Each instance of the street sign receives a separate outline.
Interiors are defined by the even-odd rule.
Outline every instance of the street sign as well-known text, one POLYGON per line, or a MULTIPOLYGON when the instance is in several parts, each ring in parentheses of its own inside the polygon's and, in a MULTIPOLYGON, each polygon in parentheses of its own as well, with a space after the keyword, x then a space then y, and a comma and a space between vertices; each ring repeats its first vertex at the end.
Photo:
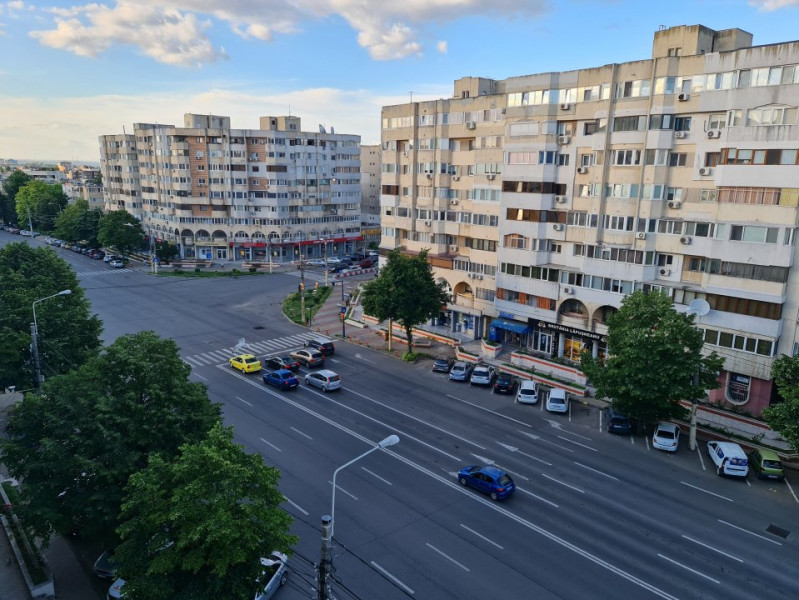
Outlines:
POLYGON ((159 260, 157 256, 154 256, 152 260, 153 260, 153 263, 158 264, 159 262, 159 260))
POLYGON ((343 306, 340 308, 340 312, 343 316, 343 314, 346 314, 347 310, 345 306, 343 306))
POLYGON ((212 255, 211 252, 207 252, 206 255, 206 260, 210 260, 212 259, 212 255))

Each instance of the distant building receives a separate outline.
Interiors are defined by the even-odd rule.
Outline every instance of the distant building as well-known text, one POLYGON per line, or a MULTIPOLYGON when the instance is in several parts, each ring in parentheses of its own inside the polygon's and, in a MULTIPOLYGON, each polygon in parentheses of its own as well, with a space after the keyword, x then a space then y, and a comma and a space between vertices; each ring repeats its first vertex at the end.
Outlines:
POLYGON ((374 145, 362 145, 360 158, 361 164, 361 206, 364 241, 365 245, 372 243, 379 244, 380 240, 380 196, 381 174, 381 155, 380 144, 374 145))
POLYGON ((231 129, 229 116, 185 114, 183 126, 135 123, 132 134, 101 135, 101 167, 106 210, 126 210, 141 220, 148 235, 173 242, 180 248, 180 257, 222 260, 267 260, 284 261, 323 256, 323 240, 330 254, 352 253, 361 242, 360 137, 356 135, 302 131, 299 116, 260 117, 260 130, 231 129))
POLYGON ((452 299, 438 319, 459 330, 576 364, 583 350, 600 357, 606 353, 607 318, 633 290, 664 291, 683 312, 695 298, 707 301, 711 312, 697 319, 707 347, 725 357, 725 369, 710 400, 758 414, 777 395, 769 374, 775 355, 795 355, 799 346, 799 270, 794 266, 799 208, 799 41, 752 47, 752 35, 739 29, 717 31, 698 25, 657 30, 650 59, 495 80, 469 76, 456 81, 452 98, 382 107, 381 248, 416 253, 427 247, 436 278, 448 288, 452 299))

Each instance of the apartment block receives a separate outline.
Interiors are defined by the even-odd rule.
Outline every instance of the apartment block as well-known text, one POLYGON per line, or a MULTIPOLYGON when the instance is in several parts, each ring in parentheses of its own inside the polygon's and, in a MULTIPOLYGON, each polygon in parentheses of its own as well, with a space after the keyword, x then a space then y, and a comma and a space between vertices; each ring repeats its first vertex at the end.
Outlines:
POLYGON ((139 218, 150 239, 171 241, 179 247, 181 257, 226 261, 233 260, 282 262, 324 255, 324 251, 335 253, 353 252, 361 239, 360 136, 329 132, 320 126, 317 132, 302 131, 299 116, 260 116, 259 129, 231 129, 229 116, 186 114, 183 126, 140 123, 134 124, 133 133, 100 136, 101 162, 106 210, 125 210, 139 218))
POLYGON ((562 72, 541 73, 498 80, 468 76, 455 82, 453 98, 383 107, 382 115, 381 248, 416 253, 427 247, 436 278, 448 288, 452 299, 437 320, 455 330, 515 345, 544 356, 576 361, 585 349, 600 357, 606 352, 607 317, 618 309, 624 296, 637 289, 666 292, 681 312, 697 299, 707 300, 711 311, 697 319, 707 346, 725 358, 725 369, 710 400, 758 414, 776 396, 769 372, 775 355, 796 353, 799 300, 799 272, 794 266, 799 204, 799 41, 753 47, 751 34, 739 29, 717 31, 698 25, 657 30, 650 59, 562 72))

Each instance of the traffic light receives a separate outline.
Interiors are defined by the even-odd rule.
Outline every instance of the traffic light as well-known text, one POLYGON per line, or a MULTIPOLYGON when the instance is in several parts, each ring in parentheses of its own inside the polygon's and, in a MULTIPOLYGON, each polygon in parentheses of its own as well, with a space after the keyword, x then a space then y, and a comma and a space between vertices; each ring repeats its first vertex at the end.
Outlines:
POLYGON ((298 288, 298 290, 300 293, 304 291, 305 285, 304 287, 304 283, 299 283, 298 288))

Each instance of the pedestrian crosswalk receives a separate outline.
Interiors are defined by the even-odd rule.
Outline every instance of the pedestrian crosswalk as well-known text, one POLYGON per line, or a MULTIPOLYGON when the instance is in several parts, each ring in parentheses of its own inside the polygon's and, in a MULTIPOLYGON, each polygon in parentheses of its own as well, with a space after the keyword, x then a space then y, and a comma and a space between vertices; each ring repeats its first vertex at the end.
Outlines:
POLYGON ((302 347, 305 341, 319 336, 311 332, 305 332, 295 335, 254 342, 245 341, 244 346, 226 348, 208 351, 204 353, 184 356, 183 360, 193 367, 222 364, 227 363, 230 358, 239 354, 249 353, 257 356, 266 355, 273 355, 302 347))
POLYGON ((130 268, 124 268, 118 269, 108 268, 110 269, 103 270, 85 271, 76 273, 77 276, 82 277, 122 273, 131 273, 136 271, 130 268))

